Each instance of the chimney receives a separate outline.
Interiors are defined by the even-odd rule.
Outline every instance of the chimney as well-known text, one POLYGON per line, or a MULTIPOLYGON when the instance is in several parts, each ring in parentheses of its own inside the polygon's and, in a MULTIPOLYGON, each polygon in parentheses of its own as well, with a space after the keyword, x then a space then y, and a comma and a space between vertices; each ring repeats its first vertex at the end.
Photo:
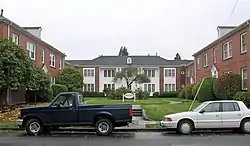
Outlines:
POLYGON ((218 38, 220 38, 225 35, 237 27, 235 26, 218 26, 217 29, 218 34, 218 38))
POLYGON ((5 10, 1 9, 1 16, 3 16, 3 11, 5 10))
POLYGON ((157 53, 156 51, 156 55, 157 57, 157 53))
POLYGON ((37 37, 41 39, 41 34, 42 28, 40 27, 21 27, 32 34, 37 37))

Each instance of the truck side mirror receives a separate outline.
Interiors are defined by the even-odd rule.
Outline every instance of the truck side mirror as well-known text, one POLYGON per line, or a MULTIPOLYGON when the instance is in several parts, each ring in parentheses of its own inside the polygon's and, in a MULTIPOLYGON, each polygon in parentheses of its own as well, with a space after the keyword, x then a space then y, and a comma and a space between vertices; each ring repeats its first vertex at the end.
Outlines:
POLYGON ((58 108, 62 106, 58 103, 53 104, 58 108))

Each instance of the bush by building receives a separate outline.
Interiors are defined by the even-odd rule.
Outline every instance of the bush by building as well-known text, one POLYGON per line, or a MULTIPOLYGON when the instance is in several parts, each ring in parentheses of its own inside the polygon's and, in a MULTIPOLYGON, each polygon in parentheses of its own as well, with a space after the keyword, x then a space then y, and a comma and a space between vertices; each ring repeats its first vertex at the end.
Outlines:
POLYGON ((193 99, 192 90, 192 89, 194 85, 195 84, 192 84, 187 86, 186 85, 184 93, 185 99, 193 99))
MULTIPOLYGON (((216 79, 217 78, 211 77, 206 77, 203 82, 199 91, 197 95, 197 98, 199 102, 210 101, 216 100, 217 99, 215 95, 214 94, 213 89, 213 85, 216 79)), ((197 89, 193 89, 193 91, 195 90, 197 89)))
POLYGON ((234 101, 235 100, 243 101, 246 105, 248 107, 250 107, 250 93, 249 92, 245 92, 244 91, 240 92, 237 92, 233 97, 234 101))
POLYGON ((57 84, 53 84, 51 87, 53 91, 53 97, 57 96, 59 93, 63 92, 67 92, 68 90, 68 89, 65 85, 57 84))

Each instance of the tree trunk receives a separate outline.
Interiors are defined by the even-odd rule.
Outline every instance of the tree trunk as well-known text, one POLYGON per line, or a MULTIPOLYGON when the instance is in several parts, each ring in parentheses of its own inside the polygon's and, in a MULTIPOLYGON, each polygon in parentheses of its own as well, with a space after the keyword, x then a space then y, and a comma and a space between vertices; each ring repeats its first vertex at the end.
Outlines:
POLYGON ((7 93, 5 89, 1 89, 0 92, 0 97, 3 98, 4 103, 3 104, 7 105, 8 104, 7 101, 7 94, 6 96, 7 93))

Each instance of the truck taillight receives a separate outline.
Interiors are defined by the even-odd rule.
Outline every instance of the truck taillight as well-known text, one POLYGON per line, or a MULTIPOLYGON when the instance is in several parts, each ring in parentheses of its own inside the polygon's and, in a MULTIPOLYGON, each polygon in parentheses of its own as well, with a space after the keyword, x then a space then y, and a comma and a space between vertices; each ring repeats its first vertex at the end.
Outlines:
POLYGON ((132 118, 133 114, 133 111, 131 106, 129 109, 129 114, 132 118))

